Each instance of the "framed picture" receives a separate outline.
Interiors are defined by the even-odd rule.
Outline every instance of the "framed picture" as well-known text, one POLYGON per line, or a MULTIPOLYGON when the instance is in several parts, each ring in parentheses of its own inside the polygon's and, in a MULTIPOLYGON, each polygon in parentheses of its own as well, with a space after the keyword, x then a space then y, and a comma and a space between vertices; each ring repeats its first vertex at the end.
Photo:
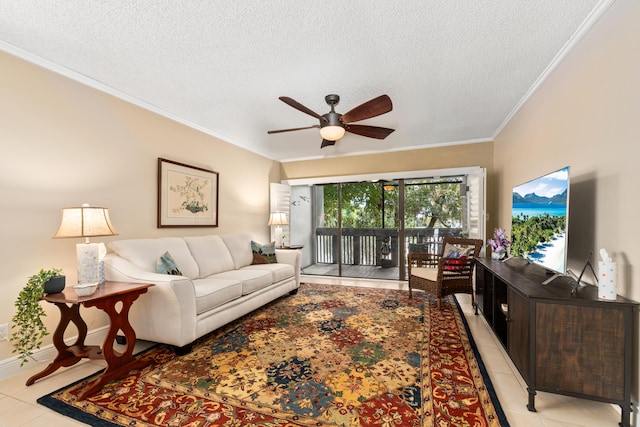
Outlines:
POLYGON ((158 158, 158 209, 157 228, 174 227, 218 227, 218 192, 219 176, 218 172, 184 164, 161 158, 158 158))

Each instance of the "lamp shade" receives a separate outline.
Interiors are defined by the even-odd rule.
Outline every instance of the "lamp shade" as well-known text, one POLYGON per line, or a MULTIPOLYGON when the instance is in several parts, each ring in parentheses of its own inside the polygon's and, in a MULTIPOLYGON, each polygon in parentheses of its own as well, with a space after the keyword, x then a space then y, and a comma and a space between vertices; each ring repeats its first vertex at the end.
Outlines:
POLYGON ((284 225, 288 225, 288 221, 286 213, 282 212, 272 212, 270 215, 268 225, 271 226, 284 225))
POLYGON ((80 207, 71 207, 62 209, 62 217, 60 225, 53 238, 67 238, 107 236, 112 236, 118 234, 111 223, 109 216, 108 208, 100 207, 92 207, 86 204, 80 207))

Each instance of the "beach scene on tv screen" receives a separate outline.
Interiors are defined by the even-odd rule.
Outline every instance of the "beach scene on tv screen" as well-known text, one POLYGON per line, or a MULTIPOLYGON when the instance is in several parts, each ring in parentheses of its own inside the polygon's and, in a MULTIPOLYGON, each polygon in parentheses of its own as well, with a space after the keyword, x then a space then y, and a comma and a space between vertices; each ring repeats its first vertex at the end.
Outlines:
POLYGON ((513 188, 512 203, 512 240, 511 251, 513 256, 518 256, 557 272, 565 273, 566 251, 567 210, 569 175, 569 168, 567 167, 513 188))

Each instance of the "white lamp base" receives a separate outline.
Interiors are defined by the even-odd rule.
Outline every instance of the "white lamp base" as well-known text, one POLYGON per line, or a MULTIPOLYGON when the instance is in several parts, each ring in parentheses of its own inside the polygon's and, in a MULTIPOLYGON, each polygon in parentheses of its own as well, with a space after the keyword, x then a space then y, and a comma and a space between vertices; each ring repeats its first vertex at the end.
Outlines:
POLYGON ((82 243, 76 245, 78 282, 79 284, 90 283, 99 283, 100 281, 99 267, 100 261, 100 244, 96 243, 82 243))
POLYGON ((275 243, 276 247, 278 248, 282 248, 283 244, 283 232, 282 227, 278 226, 276 226, 274 231, 275 243))

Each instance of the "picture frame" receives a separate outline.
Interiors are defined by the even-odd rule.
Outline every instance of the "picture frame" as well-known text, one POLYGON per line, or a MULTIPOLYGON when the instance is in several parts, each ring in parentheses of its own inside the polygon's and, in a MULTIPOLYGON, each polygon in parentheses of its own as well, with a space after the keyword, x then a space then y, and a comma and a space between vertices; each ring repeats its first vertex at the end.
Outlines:
POLYGON ((162 158, 158 158, 158 189, 157 228, 184 227, 218 227, 218 202, 219 172, 185 164, 162 158))

